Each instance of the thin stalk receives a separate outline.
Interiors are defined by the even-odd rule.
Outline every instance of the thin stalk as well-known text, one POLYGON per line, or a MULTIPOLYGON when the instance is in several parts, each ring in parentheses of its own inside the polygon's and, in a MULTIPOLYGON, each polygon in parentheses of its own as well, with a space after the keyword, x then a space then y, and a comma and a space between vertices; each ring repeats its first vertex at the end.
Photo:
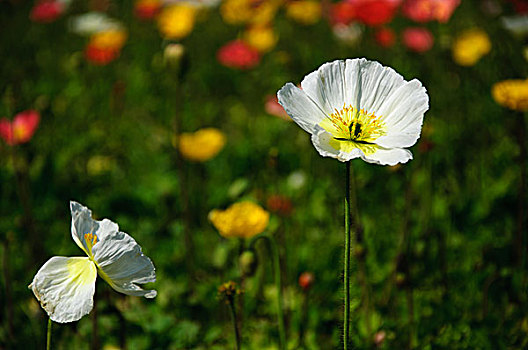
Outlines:
POLYGON ((351 163, 346 161, 345 196, 345 248, 344 271, 344 294, 345 299, 344 312, 344 320, 343 335, 344 349, 347 350, 349 341, 349 329, 350 307, 350 260, 351 252, 350 207, 350 169, 351 163))
POLYGON ((51 338, 52 322, 51 318, 48 319, 47 332, 46 349, 46 350, 50 350, 51 348, 51 338))
POLYGON ((274 238, 270 235, 259 235, 252 239, 249 245, 250 249, 254 249, 254 246, 258 239, 263 239, 267 240, 270 254, 272 257, 273 265, 273 269, 275 284, 277 291, 277 300, 276 305, 278 322, 279 336, 279 349, 284 350, 286 349, 286 335, 284 322, 284 318, 282 296, 282 287, 281 274, 279 254, 277 244, 274 238))
POLYGON ((237 318, 235 304, 234 299, 235 298, 232 297, 228 298, 228 303, 231 311, 233 328, 234 328, 236 343, 236 350, 240 350, 241 349, 240 342, 241 344, 240 337, 238 326, 238 322, 237 318))

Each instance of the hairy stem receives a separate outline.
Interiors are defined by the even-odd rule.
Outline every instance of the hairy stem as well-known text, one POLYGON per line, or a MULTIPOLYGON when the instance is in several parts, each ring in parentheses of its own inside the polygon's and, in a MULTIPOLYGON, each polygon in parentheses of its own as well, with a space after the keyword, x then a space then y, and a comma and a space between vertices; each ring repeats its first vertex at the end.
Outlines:
POLYGON ((345 195, 345 247, 344 270, 344 318, 343 337, 344 349, 347 350, 349 341, 349 329, 350 307, 350 258, 351 252, 350 207, 350 161, 346 162, 345 195))

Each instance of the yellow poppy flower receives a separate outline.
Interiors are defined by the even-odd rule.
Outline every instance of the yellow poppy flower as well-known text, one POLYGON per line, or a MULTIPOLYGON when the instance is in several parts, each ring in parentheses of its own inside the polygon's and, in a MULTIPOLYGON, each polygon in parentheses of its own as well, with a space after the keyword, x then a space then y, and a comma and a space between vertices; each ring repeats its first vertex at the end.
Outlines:
POLYGON ((277 41, 277 37, 273 30, 270 26, 254 26, 247 29, 244 34, 244 41, 251 46, 261 53, 266 52, 272 49, 276 45, 277 41))
POLYGON ((225 135, 220 130, 213 128, 205 128, 192 133, 184 133, 180 135, 178 145, 179 151, 184 158, 194 161, 198 161, 202 162, 211 159, 219 153, 225 144, 226 140, 225 135))
POLYGON ((158 27, 163 36, 167 39, 181 39, 190 34, 194 27, 197 8, 184 3, 165 7, 160 14, 158 18, 158 27))
POLYGON ((301 0, 299 1, 293 1, 288 3, 286 10, 287 16, 298 22, 306 25, 315 24, 320 20, 321 16, 321 1, 301 0))
POLYGON ((269 220, 269 213, 257 204, 247 201, 236 203, 225 210, 218 210, 216 209, 210 212, 209 219, 223 237, 228 238, 236 237, 237 238, 250 238, 261 233, 267 228, 269 220))
POLYGON ((464 66, 471 66, 477 63, 480 58, 489 53, 491 49, 491 42, 486 32, 480 29, 471 29, 459 35, 454 42, 452 48, 452 53, 454 61, 458 64, 464 66))
POLYGON ((103 31, 93 34, 91 37, 89 45, 102 49, 116 49, 118 50, 122 48, 127 38, 127 34, 124 30, 118 29, 112 29, 110 30, 103 31))
POLYGON ((492 90, 492 95, 494 99, 499 105, 518 111, 528 111, 528 80, 506 80, 497 83, 493 85, 492 90))

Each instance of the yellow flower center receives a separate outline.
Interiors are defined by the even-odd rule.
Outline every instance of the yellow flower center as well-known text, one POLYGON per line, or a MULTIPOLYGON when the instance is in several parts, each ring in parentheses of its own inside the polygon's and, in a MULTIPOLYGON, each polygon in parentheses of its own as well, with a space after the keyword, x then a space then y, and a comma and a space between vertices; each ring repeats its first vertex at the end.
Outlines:
POLYGON ((351 151, 355 148, 359 148, 365 154, 371 154, 375 152, 378 147, 374 142, 377 138, 386 134, 386 128, 385 124, 380 117, 372 113, 349 106, 344 105, 342 110, 336 110, 327 118, 322 120, 318 125, 331 134, 333 138, 330 142, 331 146, 336 149, 347 153, 351 151))
POLYGON ((98 242, 98 238, 96 234, 91 233, 87 233, 83 235, 89 252, 90 257, 92 254, 92 247, 98 242))

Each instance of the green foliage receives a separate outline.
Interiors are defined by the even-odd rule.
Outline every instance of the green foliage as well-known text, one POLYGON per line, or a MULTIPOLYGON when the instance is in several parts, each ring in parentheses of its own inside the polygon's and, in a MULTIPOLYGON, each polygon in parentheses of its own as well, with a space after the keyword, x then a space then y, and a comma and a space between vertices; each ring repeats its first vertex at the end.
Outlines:
MULTIPOLYGON (((331 349, 340 347, 342 307, 343 212, 344 165, 333 159, 321 158, 310 143, 309 136, 295 125, 266 114, 263 102, 289 80, 296 83, 323 63, 337 58, 367 57, 394 68, 407 79, 420 78, 431 98, 421 139, 412 149, 414 161, 393 169, 356 161, 352 162, 359 214, 365 231, 354 245, 352 285, 351 336, 356 349, 372 348, 376 332, 385 332, 380 349, 519 349, 528 347, 526 248, 526 219, 520 248, 516 238, 519 222, 519 200, 526 212, 526 193, 519 190, 521 167, 526 167, 516 135, 522 116, 495 105, 489 90, 495 82, 509 78, 525 78, 527 73, 520 42, 502 30, 498 17, 484 17, 477 1, 463 1, 448 24, 426 23, 435 36, 435 47, 424 54, 411 53, 400 44, 384 50, 372 40, 374 29, 365 27, 362 40, 352 47, 335 40, 326 21, 312 26, 297 25, 280 12, 273 23, 280 37, 277 47, 253 70, 239 71, 221 66, 216 59, 217 49, 237 35, 238 28, 225 24, 215 8, 199 18, 193 33, 182 41, 189 59, 186 74, 180 78, 163 64, 163 47, 167 44, 157 32, 155 23, 139 21, 132 16, 132 2, 113 2, 108 13, 124 22, 129 36, 120 57, 104 67, 87 63, 82 52, 87 40, 67 31, 67 17, 46 25, 29 22, 30 2, 0 1, 0 22, 3 28, 0 49, 0 116, 10 117, 31 107, 41 112, 41 122, 32 142, 15 147, 0 143, 0 227, 2 271, 0 349, 44 348, 46 316, 27 286, 40 266, 53 255, 78 256, 82 253, 71 240, 68 200, 76 200, 91 208, 97 218, 109 217, 134 237, 157 267, 157 282, 149 286, 159 291, 154 301, 121 295, 101 281, 97 282, 97 336, 102 349, 126 345, 130 349, 225 349, 235 347, 228 307, 217 298, 217 286, 230 279, 240 282, 243 290, 239 305, 243 349, 276 349, 278 340, 271 261, 266 249, 257 248, 257 273, 241 282, 238 261, 240 242, 221 238, 206 217, 212 208, 224 208, 239 199, 251 199, 265 205, 270 195, 281 194, 293 201, 293 212, 287 216, 273 213, 268 230, 278 240, 281 257, 288 349, 331 349), (171 141, 177 124, 182 132, 212 126, 225 132, 228 143, 218 156, 202 164, 179 160, 171 141), (473 67, 458 67, 451 59, 450 44, 461 30, 478 25, 491 36, 493 50, 473 67), (296 282, 304 270, 315 274, 315 284, 306 292, 296 282), (27 201, 20 196, 27 189, 27 201)), ((53 325, 53 349, 88 349, 95 338, 91 315, 71 324, 53 325)), ((399 31, 413 23, 399 16, 390 26, 399 31)), ((74 3, 72 14, 86 12, 85 5, 74 3)))

